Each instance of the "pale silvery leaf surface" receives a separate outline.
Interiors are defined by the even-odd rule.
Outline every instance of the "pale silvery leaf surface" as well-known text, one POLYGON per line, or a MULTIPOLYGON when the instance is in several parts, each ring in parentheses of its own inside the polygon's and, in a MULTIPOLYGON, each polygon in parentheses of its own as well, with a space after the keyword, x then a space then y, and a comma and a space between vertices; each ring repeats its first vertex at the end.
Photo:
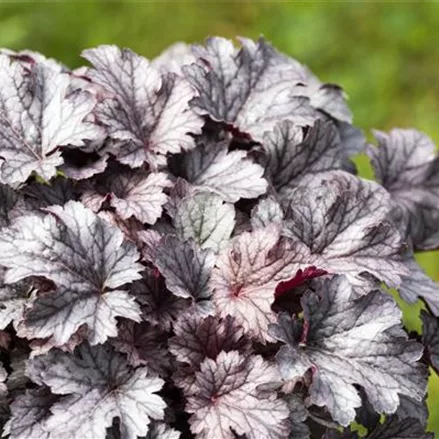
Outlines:
POLYGON ((309 97, 312 106, 323 111, 338 120, 347 123, 352 122, 352 114, 347 105, 346 100, 346 96, 342 88, 335 84, 323 84, 312 74, 308 71, 307 86, 304 91, 303 94, 309 97))
POLYGON ((310 398, 312 403, 318 406, 326 406, 335 421, 346 427, 355 419, 355 409, 361 405, 361 399, 353 384, 362 385, 370 402, 378 413, 394 413, 399 405, 399 394, 407 395, 419 401, 425 396, 427 380, 427 370, 418 361, 422 355, 422 345, 407 339, 407 334, 401 329, 401 312, 392 298, 380 291, 374 291, 367 295, 355 300, 350 300, 351 288, 345 276, 337 276, 325 284, 319 295, 309 292, 302 298, 304 313, 304 328, 300 339, 296 339, 297 329, 292 333, 293 325, 297 325, 286 312, 280 315, 278 324, 271 326, 270 335, 286 344, 281 348, 276 356, 280 372, 285 379, 293 379, 304 375, 307 370, 312 369, 312 383, 310 389, 310 398))
POLYGON ((216 252, 225 246, 231 235, 235 225, 235 210, 233 205, 224 202, 218 195, 206 192, 202 192, 185 198, 178 204, 173 220, 174 225, 178 235, 185 241, 192 239, 203 249, 211 249, 216 252))
POLYGON ((420 298, 426 302, 429 308, 434 315, 439 316, 439 284, 430 278, 416 261, 413 255, 408 254, 405 258, 405 265, 410 274, 402 276, 402 282, 398 290, 402 298, 408 303, 413 304, 420 298))
POLYGON ((49 439, 50 435, 45 426, 47 420, 51 415, 50 409, 51 405, 57 401, 58 397, 54 395, 46 388, 28 389, 25 394, 19 396, 11 403, 11 417, 8 423, 9 439, 49 439))
POLYGON ((28 373, 32 380, 39 384, 46 384, 54 394, 64 396, 50 408, 52 415, 44 425, 53 437, 64 437, 70 435, 83 438, 104 439, 106 435, 106 428, 110 427, 115 417, 119 417, 121 432, 128 439, 133 439, 147 434, 150 419, 163 419, 166 405, 162 398, 156 394, 162 387, 164 383, 162 379, 149 375, 147 368, 143 367, 134 369, 129 366, 124 356, 117 353, 108 346, 99 345, 94 347, 84 344, 71 355, 57 350, 31 360, 28 365, 28 373))
POLYGON ((295 242, 280 236, 280 229, 275 225, 264 228, 259 228, 252 232, 245 232, 232 239, 229 246, 221 251, 212 274, 211 285, 214 291, 213 297, 217 313, 224 317, 228 315, 235 317, 238 324, 242 325, 251 336, 263 342, 266 340, 268 324, 274 322, 275 314, 271 309, 277 284, 281 281, 293 277, 299 269, 315 264, 316 259, 312 258, 307 247, 299 242, 295 242))
POLYGON ((392 195, 394 215, 397 219, 404 234, 411 238, 415 249, 423 249, 436 248, 439 244, 439 159, 436 153, 436 149, 431 139, 424 134, 416 130, 393 129, 388 134, 376 130, 374 134, 378 142, 378 147, 369 146, 368 151, 377 179, 392 195))
POLYGON ((38 52, 25 49, 17 52, 6 48, 1 48, 0 53, 8 56, 15 61, 20 63, 25 66, 29 66, 36 63, 41 64, 45 64, 46 67, 59 72, 69 72, 68 68, 59 62, 52 58, 48 58, 43 54, 38 52))
POLYGON ((92 80, 106 89, 114 96, 110 99, 106 99, 98 105, 96 113, 100 122, 107 126, 110 138, 120 142, 117 157, 119 161, 132 167, 139 167, 145 162, 155 168, 166 164, 166 155, 180 152, 195 147, 194 140, 188 133, 199 134, 203 124, 202 119, 189 109, 189 102, 195 95, 193 89, 183 77, 170 73, 162 75, 154 68, 148 60, 127 49, 120 49, 115 46, 104 45, 97 48, 85 50, 82 55, 95 67, 88 73, 92 80))
POLYGON ((250 345, 249 340, 245 338, 243 328, 237 324, 231 316, 227 316, 223 318, 211 316, 204 318, 197 316, 188 316, 190 317, 180 319, 175 323, 174 328, 175 336, 170 339, 169 344, 169 349, 175 356, 179 362, 186 363, 197 369, 205 358, 216 359, 220 352, 228 352, 235 350, 242 353, 249 352, 250 345))
POLYGON ((134 217, 143 223, 154 224, 161 215, 163 207, 167 200, 167 196, 162 190, 171 186, 168 176, 162 172, 158 172, 150 173, 143 170, 122 170, 116 174, 110 170, 108 174, 98 177, 97 184, 92 186, 92 189, 84 192, 83 199, 92 209, 96 211, 100 210, 104 201, 108 200, 111 207, 113 207, 120 218, 126 220, 131 217, 134 217))
POLYGON ((134 245, 124 242, 122 232, 108 224, 78 202, 69 201, 64 207, 58 206, 47 207, 50 214, 43 217, 30 215, 18 218, 10 227, 1 231, 0 263, 8 268, 5 277, 5 283, 12 283, 31 276, 42 276, 54 282, 57 288, 55 292, 37 297, 30 310, 26 314, 25 321, 20 331, 22 335, 31 338, 40 338, 51 337, 56 345, 61 345, 67 342, 71 335, 83 324, 88 324, 90 343, 95 344, 104 342, 106 338, 117 334, 116 317, 121 316, 135 320, 139 320, 140 310, 134 299, 125 291, 114 289, 139 278, 141 267, 137 262, 139 256, 134 245))
MULTIPOLYGON (((138 439, 180 439, 182 434, 165 423, 156 421, 152 421, 149 426, 148 432, 146 436, 138 437, 138 439)), ((119 430, 118 422, 114 422, 112 427, 107 429, 107 434, 105 439, 124 439, 124 437, 119 430)))
POLYGON ((192 53, 191 46, 185 43, 179 42, 172 45, 166 49, 157 57, 152 60, 151 65, 156 69, 162 72, 162 73, 171 72, 179 75, 183 75, 182 68, 185 65, 189 65, 196 61, 195 57, 192 53))
POLYGON ((180 439, 181 435, 178 431, 161 422, 152 422, 150 428, 145 438, 146 439, 180 439))
POLYGON ((431 364, 435 370, 439 371, 439 322, 438 318, 430 315, 426 311, 421 311, 421 317, 423 324, 422 340, 425 347, 426 353, 428 357, 431 364))
POLYGON ((162 211, 162 206, 167 202, 167 197, 163 189, 170 186, 170 181, 165 173, 151 173, 147 176, 134 173, 130 175, 121 175, 112 180, 111 189, 112 194, 110 204, 114 207, 121 218, 126 219, 133 216, 143 223, 154 224, 161 215, 162 211))
POLYGON ((333 171, 312 180, 306 187, 300 187, 292 191, 285 209, 285 233, 293 239, 298 239, 308 246, 312 254, 319 254, 324 261, 321 267, 331 273, 345 274, 354 279, 364 272, 368 273, 385 282, 392 287, 396 287, 400 284, 402 275, 409 274, 402 261, 404 243, 398 231, 388 220, 390 200, 389 194, 379 185, 371 181, 363 180, 342 171, 333 171))
POLYGON ((266 227, 271 224, 275 224, 282 225, 284 218, 284 213, 281 206, 275 198, 270 196, 264 199, 261 199, 256 206, 252 209, 251 214, 251 224, 253 229, 266 227))
POLYGON ((179 174, 200 191, 208 191, 216 193, 225 201, 233 203, 242 198, 255 198, 265 193, 267 186, 267 181, 263 178, 264 170, 260 165, 253 162, 248 156, 247 152, 240 150, 228 151, 229 140, 219 140, 205 136, 200 139, 196 148, 182 155, 175 158, 179 174))
POLYGON ((67 96, 70 79, 68 75, 43 63, 31 63, 25 66, 6 55, 0 53, 0 155, 3 159, 0 170, 0 179, 7 184, 24 183, 33 172, 48 180, 55 175, 57 167, 63 163, 59 147, 69 145, 80 147, 84 144, 84 140, 101 136, 102 128, 85 120, 97 103, 89 93, 77 93, 67 96))
POLYGON ((295 125, 290 121, 284 121, 276 125, 273 131, 265 134, 262 144, 265 155, 265 163, 266 173, 277 192, 282 196, 286 192, 299 185, 308 178, 312 178, 314 174, 341 168, 342 164, 342 153, 339 135, 333 123, 318 120, 309 130, 305 138, 301 127, 295 125))
POLYGON ((215 263, 215 256, 212 250, 208 249, 204 250, 200 249, 193 241, 188 241, 184 242, 174 236, 169 236, 160 242, 153 262, 165 279, 167 288, 177 296, 193 300, 197 310, 203 314, 211 314, 213 311, 213 306, 211 302, 212 289, 209 283, 212 269, 215 263))
POLYGON ((438 155, 431 140, 414 129, 377 133, 379 146, 368 148, 381 185, 357 177, 353 156, 365 150, 366 138, 354 125, 341 87, 320 82, 306 66, 278 52, 263 40, 239 39, 241 48, 222 38, 210 38, 204 46, 176 44, 151 61, 128 50, 109 45, 83 51, 91 65, 72 70, 36 52, 0 50, 0 428, 13 439, 89 438, 94 439, 304 439, 314 438, 431 439, 424 431, 429 422, 426 406, 426 373, 439 371, 439 289, 414 260, 414 250, 437 248, 439 241, 438 155), (424 334, 403 331, 401 313, 382 283, 398 289, 406 302, 425 301, 424 334), (422 337, 425 349, 415 342, 422 337))
POLYGON ((317 111, 311 106, 309 98, 297 95, 306 93, 305 88, 297 83, 305 83, 309 72, 296 61, 280 54, 261 38, 256 42, 246 39, 241 39, 242 45, 241 49, 236 49, 231 41, 221 38, 208 38, 205 47, 198 46, 194 47, 194 53, 198 59, 197 63, 183 67, 183 72, 199 94, 190 102, 196 112, 203 115, 207 114, 215 121, 225 122, 243 134, 249 135, 256 141, 262 140, 264 132, 271 130, 279 120, 288 119, 299 125, 311 125, 318 116, 317 111))
POLYGON ((261 356, 244 357, 236 351, 220 353, 215 360, 208 358, 204 360, 200 367, 200 371, 196 373, 195 394, 188 396, 186 410, 192 414, 190 420, 192 432, 200 439, 208 439, 212 438, 235 439, 232 429, 238 434, 245 434, 248 439, 284 439, 288 433, 287 417, 289 413, 285 402, 276 397, 276 392, 262 391, 257 387, 279 381, 278 374, 275 367, 263 360, 261 356))

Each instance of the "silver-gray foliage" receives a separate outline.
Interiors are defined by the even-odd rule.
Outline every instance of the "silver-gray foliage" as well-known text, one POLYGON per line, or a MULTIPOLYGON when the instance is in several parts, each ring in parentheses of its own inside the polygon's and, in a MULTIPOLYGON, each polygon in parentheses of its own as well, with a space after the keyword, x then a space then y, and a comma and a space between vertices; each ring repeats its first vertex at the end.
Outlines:
POLYGON ((439 371, 439 286, 418 264, 416 251, 439 248, 439 158, 432 140, 414 129, 374 132, 378 145, 367 145, 365 134, 353 124, 344 91, 338 85, 322 83, 306 66, 278 51, 265 40, 238 39, 239 48, 232 41, 215 36, 202 45, 175 44, 151 61, 127 48, 105 45, 83 51, 86 66, 73 70, 36 52, 0 49, 0 425, 4 437, 27 439, 91 438, 96 439, 263 439, 358 438, 349 425, 354 421, 367 429, 366 438, 430 439, 426 398, 428 370, 439 371), (391 287, 408 303, 424 302, 422 335, 406 333, 391 287), (378 182, 356 176, 354 156, 367 150, 378 182))

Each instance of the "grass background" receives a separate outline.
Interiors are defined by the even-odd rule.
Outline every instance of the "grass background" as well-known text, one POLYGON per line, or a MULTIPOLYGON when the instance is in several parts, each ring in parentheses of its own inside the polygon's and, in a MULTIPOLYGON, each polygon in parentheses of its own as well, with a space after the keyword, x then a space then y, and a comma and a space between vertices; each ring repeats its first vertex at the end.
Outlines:
MULTIPOLYGON (((171 2, 99 1, 4 2, 0 1, 0 46, 17 50, 26 48, 42 52, 47 56, 53 57, 74 68, 82 64, 79 54, 82 49, 104 43, 111 43, 129 47, 147 57, 153 57, 170 44, 178 40, 190 42, 201 41, 210 34, 231 37, 238 35, 256 38, 262 33, 278 48, 308 65, 321 80, 341 84, 348 94, 356 125, 369 133, 371 128, 386 130, 392 127, 415 127, 425 132, 439 145, 439 2, 408 2, 254 2, 242 0, 223 2, 205 0, 204 2, 176 1, 171 2)), ((439 379, 432 375, 429 386, 430 429, 439 437, 439 379)), ((435 251, 419 255, 419 260, 429 275, 439 281, 439 257, 435 251)), ((404 318, 409 329, 419 329, 419 305, 412 307, 404 306, 404 318)), ((364 156, 356 159, 362 175, 371 178, 371 170, 364 156)))

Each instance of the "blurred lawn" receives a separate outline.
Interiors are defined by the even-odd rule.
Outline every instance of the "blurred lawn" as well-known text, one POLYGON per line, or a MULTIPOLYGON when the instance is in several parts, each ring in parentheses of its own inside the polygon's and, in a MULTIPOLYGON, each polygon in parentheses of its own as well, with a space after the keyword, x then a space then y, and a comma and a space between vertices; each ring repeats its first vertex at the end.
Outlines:
MULTIPOLYGON (((225 2, 204 1, 144 2, 104 1, 69 1, 0 3, 0 46, 18 50, 26 48, 42 52, 63 62, 73 68, 82 64, 79 54, 82 49, 104 43, 112 43, 128 47, 145 56, 152 57, 178 39, 190 42, 201 41, 210 34, 231 37, 238 35, 256 38, 262 33, 279 49, 295 57, 310 67, 322 80, 341 84, 348 93, 356 125, 367 131, 373 128, 386 130, 392 127, 416 127, 430 135, 439 146, 439 3, 418 1, 414 3, 358 3, 255 2, 241 0, 225 2)), ((439 438, 439 379, 433 377, 429 389, 430 427, 439 438)), ((439 281, 439 261, 437 252, 419 255, 419 260, 430 276, 439 281)), ((419 307, 404 306, 405 322, 410 329, 419 329, 419 307)), ((371 177, 371 172, 366 160, 360 157, 358 161, 362 175, 371 177)))

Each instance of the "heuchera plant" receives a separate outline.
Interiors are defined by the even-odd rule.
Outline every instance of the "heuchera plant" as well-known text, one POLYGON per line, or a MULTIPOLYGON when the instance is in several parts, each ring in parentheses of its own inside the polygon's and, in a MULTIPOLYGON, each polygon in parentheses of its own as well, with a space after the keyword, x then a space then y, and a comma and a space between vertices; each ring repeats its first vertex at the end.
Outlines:
POLYGON ((222 38, 209 38, 204 46, 177 44, 152 61, 117 46, 102 46, 82 52, 90 66, 73 71, 39 53, 0 51, 0 263, 1 267, 0 312, 0 415, 4 435, 14 439, 94 438, 202 439, 371 438, 433 438, 425 431, 428 419, 426 396, 428 365, 439 370, 439 286, 424 273, 414 258, 414 252, 439 248, 439 158, 431 139, 416 130, 404 129, 373 133, 377 141, 370 145, 355 127, 341 87, 322 83, 304 66, 274 49, 263 40, 240 39, 241 48, 222 38), (423 299, 423 335, 405 332, 391 288, 409 303, 423 299), (361 151, 368 152, 378 183, 360 178, 350 158, 361 151))

